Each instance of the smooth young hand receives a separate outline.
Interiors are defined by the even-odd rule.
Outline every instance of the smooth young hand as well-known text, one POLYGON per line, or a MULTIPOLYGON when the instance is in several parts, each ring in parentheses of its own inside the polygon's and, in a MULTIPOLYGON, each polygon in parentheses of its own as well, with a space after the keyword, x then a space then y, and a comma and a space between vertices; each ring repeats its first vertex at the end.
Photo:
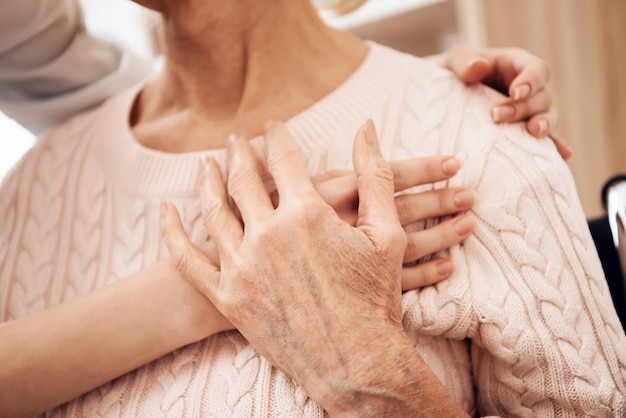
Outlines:
POLYGON ((515 122, 526 120, 526 127, 529 133, 538 138, 548 136, 553 140, 562 158, 566 160, 571 157, 572 152, 568 145, 554 134, 558 124, 558 112, 552 105, 552 97, 547 87, 550 77, 550 68, 544 60, 520 48, 486 48, 478 49, 463 45, 451 49, 433 57, 437 64, 452 71, 466 83, 482 82, 508 96, 506 99, 494 104, 491 111, 492 119, 497 123, 515 122))

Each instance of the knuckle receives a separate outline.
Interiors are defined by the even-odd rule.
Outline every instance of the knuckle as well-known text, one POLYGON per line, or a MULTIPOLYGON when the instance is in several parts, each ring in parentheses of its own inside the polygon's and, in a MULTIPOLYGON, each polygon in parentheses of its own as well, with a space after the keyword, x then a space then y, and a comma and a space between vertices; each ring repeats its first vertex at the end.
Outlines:
POLYGON ((388 245, 391 251, 404 254, 407 249, 410 240, 408 240, 406 233, 403 228, 399 226, 395 228, 390 233, 387 239, 388 245))
MULTIPOLYGON (((247 232, 248 238, 259 248, 265 249, 272 248, 274 245, 276 238, 280 233, 274 224, 263 223, 257 226, 251 231, 247 232)), ((241 271, 245 266, 239 266, 241 271)))
POLYGON ((398 168, 391 167, 391 171, 392 169, 393 180, 395 184, 403 184, 407 178, 407 176, 404 171, 398 168))
POLYGON ((176 268, 182 275, 188 279, 193 278, 189 275, 191 268, 190 266, 191 262, 191 258, 190 254, 188 250, 183 250, 179 249, 172 254, 171 255, 174 262, 176 268))
POLYGON ((405 196, 400 196, 395 198, 395 204, 397 213, 399 218, 401 222, 410 220, 411 216, 411 206, 408 201, 410 194, 405 196))
POLYGON ((394 173, 390 166, 386 164, 382 165, 380 165, 376 167, 372 174, 374 177, 386 182, 393 184, 394 180, 394 173))
POLYGON ((462 57, 473 55, 477 55, 478 51, 469 45, 467 44, 462 44, 455 47, 454 46, 453 53, 456 55, 462 57))
POLYGON ((437 202, 439 206, 436 208, 438 213, 442 213, 447 211, 447 209, 454 207, 454 195, 456 190, 452 189, 446 189, 442 193, 438 193, 438 198, 437 202))
POLYGON ((405 252, 410 258, 415 259, 419 258, 420 252, 420 248, 421 248, 416 239, 410 238, 411 239, 407 238, 405 240, 405 252))
POLYGON ((249 186, 254 180, 257 175, 257 171, 253 167, 247 166, 241 166, 236 170, 232 171, 229 175, 228 182, 228 187, 229 193, 233 196, 244 195, 246 191, 249 186))
POLYGON ((278 152, 271 153, 268 157, 268 167, 271 173, 278 167, 284 164, 290 165, 290 162, 297 161, 301 158, 301 152, 296 148, 292 147, 288 147, 278 152))
POLYGON ((219 216, 222 213, 226 210, 226 203, 220 199, 209 199, 202 209, 201 215, 203 224, 206 226, 211 225, 219 216))

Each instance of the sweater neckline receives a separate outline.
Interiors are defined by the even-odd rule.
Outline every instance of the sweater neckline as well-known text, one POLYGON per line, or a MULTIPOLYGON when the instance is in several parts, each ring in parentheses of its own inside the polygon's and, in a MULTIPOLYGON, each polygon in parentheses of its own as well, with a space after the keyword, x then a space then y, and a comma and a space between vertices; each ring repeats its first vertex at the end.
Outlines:
MULTIPOLYGON (((136 97, 143 87, 143 82, 107 100, 96 112, 90 133, 94 143, 95 156, 107 177, 129 194, 143 197, 184 196, 197 195, 197 181, 200 169, 200 161, 203 156, 213 156, 224 172, 226 165, 226 149, 217 149, 185 153, 169 153, 144 147, 133 136, 129 122, 129 115, 136 97)), ((374 106, 379 105, 390 94, 388 80, 395 80, 403 74, 397 60, 399 52, 372 42, 368 42, 368 54, 353 74, 333 91, 319 101, 286 122, 287 127, 297 141, 304 155, 327 144, 347 125, 358 119, 365 121, 374 106)), ((253 147, 258 152, 262 147, 261 137, 250 139, 253 147)))

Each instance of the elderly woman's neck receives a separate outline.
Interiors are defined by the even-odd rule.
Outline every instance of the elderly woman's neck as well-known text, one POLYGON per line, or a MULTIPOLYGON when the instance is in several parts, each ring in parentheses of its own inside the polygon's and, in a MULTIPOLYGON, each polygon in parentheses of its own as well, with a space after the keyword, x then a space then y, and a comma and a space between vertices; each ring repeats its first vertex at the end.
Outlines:
POLYGON ((267 118, 288 119, 307 108, 337 87, 355 70, 366 54, 367 46, 350 35, 324 27, 308 0, 222 1, 219 7, 207 5, 205 10, 192 10, 196 5, 186 10, 173 10, 165 20, 167 53, 167 64, 162 74, 147 84, 138 101, 134 113, 134 132, 139 141, 150 147, 172 152, 183 152, 224 146, 227 136, 233 132, 250 137, 260 134, 267 118), (176 137, 181 132, 185 132, 185 138, 176 137))

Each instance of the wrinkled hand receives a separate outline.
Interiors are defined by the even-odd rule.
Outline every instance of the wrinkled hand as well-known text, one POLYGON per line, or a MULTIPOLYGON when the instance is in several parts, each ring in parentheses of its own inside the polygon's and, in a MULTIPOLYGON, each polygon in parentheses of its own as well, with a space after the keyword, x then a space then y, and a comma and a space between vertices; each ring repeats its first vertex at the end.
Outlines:
MULTIPOLYGON (((402 225, 406 226, 426 219, 455 214, 459 215, 427 229, 407 234, 407 247, 404 258, 406 264, 426 256, 451 247, 468 237, 473 232, 474 220, 470 217, 460 213, 471 208, 474 201, 473 193, 467 189, 455 187, 400 195, 395 198, 396 208, 402 225)), ((457 173, 461 166, 459 161, 449 156, 433 156, 389 162, 394 175, 395 192, 400 192, 412 187, 449 179, 457 173)), ((325 201, 335 209, 341 219, 353 226, 357 224, 358 204, 357 179, 352 171, 333 171, 312 178, 313 185, 325 201)), ((402 290, 409 290, 433 284, 445 279, 451 275, 454 266, 448 257, 441 257, 433 260, 404 267, 402 273, 402 290)))
POLYGON ((379 353, 389 346, 406 346, 401 320, 401 267, 407 240, 394 206, 393 173, 380 153, 374 128, 370 122, 358 132, 354 145, 354 164, 360 200, 356 228, 343 221, 316 191, 307 175, 305 164, 284 125, 277 122, 270 126, 265 136, 269 171, 274 178, 280 198, 279 206, 275 209, 259 175, 257 163, 248 142, 240 138, 229 145, 229 164, 228 189, 242 216, 245 230, 229 206, 227 195, 218 167, 213 160, 207 161, 207 173, 201 192, 204 224, 218 248, 220 263, 219 267, 193 245, 180 225, 178 214, 172 205, 166 204, 161 214, 165 242, 182 275, 207 296, 260 353, 302 385, 313 399, 323 404, 345 388, 363 387, 358 377, 370 374, 372 357, 367 353, 379 353))
POLYGON ((526 125, 528 132, 537 138, 547 136, 551 137, 563 159, 567 160, 573 153, 567 144, 556 137, 554 132, 558 125, 558 112, 552 105, 552 97, 547 88, 550 77, 550 68, 545 61, 520 48, 489 48, 477 49, 466 46, 458 46, 437 56, 436 60, 439 65, 449 69, 455 73, 464 81, 468 83, 482 82, 510 97, 495 104, 491 112, 493 120, 498 123, 527 120, 526 125))
MULTIPOLYGON (((475 223, 473 218, 462 213, 472 208, 474 200, 473 192, 457 186, 415 193, 405 193, 395 197, 396 210, 402 225, 407 226, 423 220, 457 214, 454 218, 447 220, 425 229, 407 234, 407 246, 403 261, 408 264, 402 269, 402 291, 412 290, 437 283, 449 277, 455 268, 449 257, 438 257, 432 260, 412 263, 422 258, 449 248, 463 241, 473 232, 475 223)), ((394 187, 396 192, 402 192, 409 188, 450 179, 457 173, 461 166, 458 160, 450 156, 432 156, 389 162, 394 176, 394 187)), ((356 225, 358 209, 357 179, 353 171, 332 171, 311 178, 313 185, 322 198, 338 213, 338 217, 352 226, 356 225)), ((202 245, 203 251, 218 266, 219 258, 213 240, 202 245)), ((278 201, 275 192, 271 197, 274 202, 278 201)))

